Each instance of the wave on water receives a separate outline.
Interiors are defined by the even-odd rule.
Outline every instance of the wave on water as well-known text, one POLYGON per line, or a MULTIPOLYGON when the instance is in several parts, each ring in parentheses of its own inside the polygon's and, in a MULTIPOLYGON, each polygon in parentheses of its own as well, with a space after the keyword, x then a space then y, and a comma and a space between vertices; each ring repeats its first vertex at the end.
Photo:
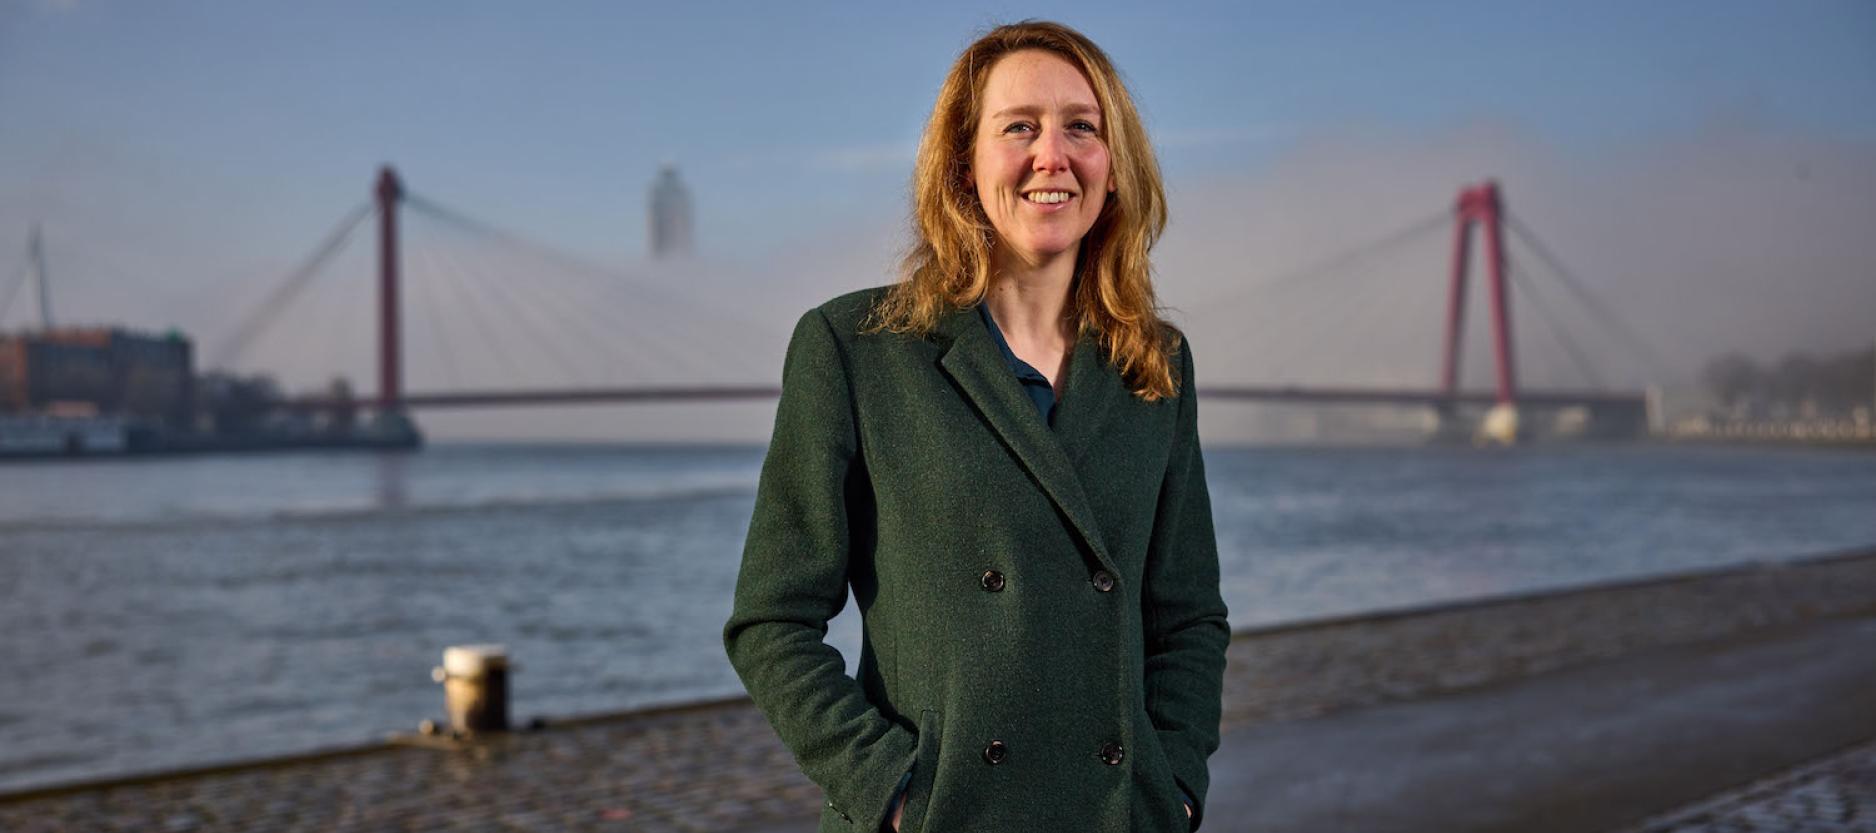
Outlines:
POLYGON ((310 524, 395 519, 426 519, 484 513, 551 509, 568 510, 614 506, 638 506, 733 498, 754 499, 756 491, 753 483, 736 482, 646 488, 582 495, 505 496, 388 503, 339 502, 284 508, 273 507, 233 511, 167 507, 159 514, 98 515, 87 517, 46 517, 0 522, 0 533, 54 532, 229 527, 282 523, 310 524))

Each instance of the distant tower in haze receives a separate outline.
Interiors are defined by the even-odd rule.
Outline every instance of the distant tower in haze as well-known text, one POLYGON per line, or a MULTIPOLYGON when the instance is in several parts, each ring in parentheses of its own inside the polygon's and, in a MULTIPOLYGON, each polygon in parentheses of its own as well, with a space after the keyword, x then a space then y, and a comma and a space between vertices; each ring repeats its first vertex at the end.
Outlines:
POLYGON ((650 193, 649 212, 650 251, 654 258, 667 258, 693 254, 692 204, 688 190, 679 179, 675 166, 666 163, 661 169, 650 193))

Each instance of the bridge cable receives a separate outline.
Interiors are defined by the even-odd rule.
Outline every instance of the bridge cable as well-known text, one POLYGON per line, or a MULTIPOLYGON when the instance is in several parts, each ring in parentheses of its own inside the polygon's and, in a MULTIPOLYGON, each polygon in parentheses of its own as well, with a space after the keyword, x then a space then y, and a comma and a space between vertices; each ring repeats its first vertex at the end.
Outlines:
MULTIPOLYGON (((1400 331, 1399 341, 1386 354, 1388 358, 1382 363, 1397 371, 1380 381, 1392 386, 1409 386, 1420 380, 1430 381, 1439 378, 1438 362, 1441 350, 1447 299, 1445 276, 1435 273, 1428 276, 1415 275, 1413 279, 1401 282, 1405 298, 1390 305, 1389 320, 1407 323, 1400 331), (1431 363, 1432 371, 1428 372, 1427 362, 1431 363)), ((1378 326, 1372 332, 1380 333, 1383 329, 1378 326)))
POLYGON ((1542 294, 1537 291, 1534 281, 1527 279, 1522 269, 1514 268, 1513 261, 1508 252, 1502 252, 1504 271, 1524 297, 1530 298, 1543 324, 1554 340, 1559 343, 1578 371, 1594 389, 1606 389, 1605 384, 1551 311, 1542 294))
MULTIPOLYGON (((562 251, 452 209, 407 190, 402 199, 409 206, 438 220, 493 239, 561 265, 573 271, 603 276, 612 281, 626 281, 634 284, 642 294, 638 300, 655 299, 681 307, 696 308, 697 304, 672 295, 668 290, 652 282, 644 280, 628 272, 623 272, 562 251)), ((732 324, 741 332, 762 332, 773 328, 732 315, 725 315, 721 309, 710 308, 710 312, 732 324)))
POLYGON ((630 322, 635 326, 621 326, 620 322, 606 320, 598 310, 615 307, 630 308, 628 299, 621 298, 619 304, 604 296, 622 293, 626 289, 615 283, 596 285, 589 282, 585 286, 597 289, 583 304, 580 298, 567 298, 555 289, 572 289, 557 281, 541 281, 536 283, 533 296, 543 311, 571 304, 567 320, 582 324, 592 340, 601 345, 600 355, 609 358, 627 357, 635 366, 642 363, 641 357, 654 352, 651 368, 673 368, 685 365, 684 375, 707 376, 708 367, 697 362, 699 351, 671 347, 681 342, 675 334, 660 335, 650 332, 653 328, 670 323, 668 316, 651 316, 650 322, 630 322), (632 345, 621 345, 608 338, 607 333, 632 337, 632 345))
MULTIPOLYGON (((1443 209, 1436 213, 1416 221, 1371 242, 1314 262, 1310 265, 1226 294, 1205 304, 1211 307, 1234 302, 1253 292, 1276 293, 1287 291, 1331 273, 1358 274, 1362 271, 1352 267, 1411 240, 1448 222, 1451 216, 1450 210, 1443 209)), ((1274 368, 1289 366, 1304 350, 1319 350, 1322 342, 1316 337, 1326 330, 1318 319, 1329 317, 1330 313, 1341 313, 1330 326, 1347 326, 1358 310, 1340 301, 1361 294, 1320 292, 1306 302, 1307 310, 1293 309, 1286 314, 1277 314, 1277 321, 1286 325, 1282 329, 1294 332, 1293 336, 1273 338, 1274 342, 1288 346, 1267 357, 1265 364, 1274 368)), ((1358 311, 1368 313, 1364 321, 1383 305, 1375 304, 1358 311)), ((1263 308, 1275 311, 1276 305, 1266 304, 1263 308)), ((1273 328, 1265 328, 1264 332, 1271 333, 1273 328)))
MULTIPOLYGON (((1444 344, 1446 321, 1450 299, 1450 275, 1438 275, 1425 290, 1416 294, 1415 305, 1402 317, 1408 320, 1427 322, 1421 332, 1431 334, 1428 342, 1416 346, 1418 354, 1424 356, 1428 364, 1419 367, 1423 374, 1414 378, 1429 380, 1430 387, 1436 386, 1443 373, 1444 344)), ((1463 369, 1469 365, 1461 357, 1461 374, 1455 381, 1458 388, 1464 390, 1463 369)), ((1477 316, 1466 316, 1461 323, 1476 321, 1477 316)))
POLYGON ((633 379, 637 374, 654 378, 659 370, 676 371, 679 376, 702 377, 710 375, 710 366, 699 361, 700 351, 672 346, 681 343, 675 333, 662 335, 652 330, 670 322, 663 316, 651 316, 649 322, 610 320, 602 310, 630 308, 629 299, 606 297, 621 291, 618 287, 585 287, 594 290, 583 297, 568 294, 580 291, 581 287, 557 286, 558 282, 541 282, 533 294, 540 304, 558 306, 571 310, 567 319, 580 325, 578 334, 599 347, 595 354, 610 360, 606 383, 612 384, 633 379), (631 373, 620 375, 621 365, 630 365, 631 373))
POLYGON ((1307 374, 1299 368, 1303 360, 1316 356, 1323 343, 1322 334, 1335 328, 1334 322, 1323 323, 1337 312, 1346 313, 1348 308, 1333 293, 1316 293, 1302 298, 1286 299, 1260 305, 1258 309, 1264 319, 1253 326, 1244 326, 1245 331, 1255 333, 1258 344, 1254 349, 1258 362, 1264 369, 1272 383, 1289 384, 1300 374, 1307 374))
POLYGON ((1276 354, 1275 359, 1285 367, 1301 370, 1305 379, 1317 379, 1326 368, 1343 368, 1360 364, 1369 347, 1366 339, 1354 337, 1370 331, 1364 326, 1381 312, 1382 304, 1367 302, 1356 303, 1351 301, 1373 297, 1368 284, 1364 282, 1346 292, 1320 292, 1314 310, 1305 316, 1299 313, 1297 320, 1304 330, 1300 338, 1292 336, 1288 339, 1290 349, 1276 354))
POLYGON ((1234 301, 1251 291, 1273 291, 1341 270, 1439 227, 1452 220, 1452 211, 1443 209, 1433 215, 1416 221, 1371 242, 1350 248, 1301 268, 1284 273, 1280 273, 1278 277, 1262 280, 1228 293, 1205 303, 1211 306, 1230 300, 1234 301))
POLYGON ((1658 379, 1666 379, 1668 375, 1660 358, 1637 333, 1587 291, 1581 281, 1517 217, 1505 210, 1504 215, 1505 223, 1523 242, 1530 246, 1544 264, 1559 278, 1574 297, 1587 308, 1600 324, 1625 341, 1630 349, 1636 352, 1658 379))
POLYGON ((504 281, 498 276, 493 276, 471 263, 464 267, 464 273, 479 284, 489 288, 498 309, 511 311, 511 314, 502 316, 502 320, 511 322, 564 374, 569 384, 580 384, 582 374, 570 357, 560 350, 551 334, 555 331, 565 331, 566 327, 552 319, 554 315, 537 304, 523 303, 513 292, 510 281, 504 281), (544 335, 538 328, 544 328, 550 335, 544 335), (539 320, 541 315, 549 316, 549 320, 539 320))
MULTIPOLYGON (((659 302, 669 310, 694 314, 699 305, 681 298, 628 272, 621 272, 553 248, 450 209, 424 197, 406 192, 405 199, 414 209, 435 219, 557 264, 576 273, 606 277, 605 282, 593 282, 607 293, 617 293, 621 281, 633 284, 633 302, 641 304, 647 301, 659 302)), ((773 333, 771 327, 754 323, 737 315, 725 315, 721 308, 705 308, 721 323, 728 325, 723 331, 743 333, 773 333)), ((715 340, 705 339, 700 348, 680 351, 685 361, 695 361, 690 353, 709 350, 732 366, 740 365, 746 356, 740 353, 722 354, 715 340)), ((666 323, 665 317, 653 317, 654 326, 666 323)), ((655 345, 674 339, 655 338, 651 339, 655 345)))
POLYGON ((6 313, 10 310, 10 306, 18 291, 24 285, 26 276, 31 270, 31 258, 23 258, 14 277, 9 281, 9 285, 4 295, 0 295, 0 323, 4 322, 6 313))
MULTIPOLYGON (((343 378, 347 369, 360 368, 359 364, 352 362, 355 350, 363 350, 371 341, 369 337, 352 337, 351 328, 357 321, 353 313, 359 307, 348 303, 355 298, 345 285, 346 272, 339 272, 334 279, 314 290, 310 289, 296 304, 291 324, 312 325, 300 327, 321 347, 318 367, 331 370, 343 378)), ((374 368, 369 358, 365 358, 363 371, 358 374, 362 391, 374 368)), ((372 333, 371 322, 367 319, 365 333, 372 333)))
MULTIPOLYGON (((1371 335, 1379 331, 1379 323, 1391 313, 1401 310, 1401 304, 1370 289, 1370 285, 1378 282, 1380 291, 1395 294, 1406 291, 1407 284, 1394 280, 1400 274, 1396 270, 1383 269, 1363 274, 1363 270, 1350 270, 1360 281, 1338 292, 1321 291, 1315 294, 1306 313, 1302 308, 1292 309, 1287 318, 1303 332, 1279 337, 1278 341, 1288 347, 1271 353, 1272 363, 1282 367, 1292 367, 1305 352, 1313 365, 1327 367, 1372 364, 1372 340, 1359 344, 1351 342, 1346 336, 1356 334, 1371 335), (1334 333, 1334 338, 1322 338, 1324 333, 1334 333), (1329 346, 1335 352, 1324 352, 1324 346, 1329 346), (1351 299, 1362 299, 1362 303, 1350 303, 1351 299)), ((1428 294, 1415 291, 1416 296, 1428 294)))
POLYGON ((1445 276, 1431 270, 1394 283, 1401 288, 1399 298, 1377 296, 1370 303, 1384 311, 1382 322, 1399 322, 1405 325, 1397 329, 1376 324, 1357 330, 1374 336, 1374 353, 1367 362, 1381 373, 1371 374, 1372 383, 1398 387, 1410 386, 1421 380, 1430 381, 1439 377, 1437 371, 1427 374, 1425 362, 1431 361, 1436 369, 1441 348, 1446 304, 1445 276))
MULTIPOLYGON (((464 282, 460 281, 454 285, 463 290, 463 296, 469 302, 465 307, 469 313, 472 325, 482 333, 479 340, 506 370, 511 378, 518 378, 525 375, 508 352, 507 329, 495 326, 494 319, 484 306, 480 291, 464 282)), ((450 272, 459 277, 468 274, 463 266, 443 247, 423 247, 422 253, 425 258, 431 257, 431 248, 435 249, 436 257, 447 262, 450 272)))
MULTIPOLYGON (((557 364, 571 386, 586 383, 576 362, 558 347, 559 340, 538 330, 535 325, 544 327, 552 333, 567 333, 586 336, 586 341, 599 344, 600 350, 588 352, 604 361, 615 357, 615 348, 593 334, 583 319, 575 315, 561 313, 541 304, 525 303, 512 290, 509 282, 481 267, 461 267, 460 274, 490 294, 501 308, 516 310, 517 314, 503 319, 513 321, 537 348, 557 364)), ((573 307, 577 310, 591 309, 576 302, 573 307)), ((536 298, 552 300, 547 296, 536 293, 536 298)), ((453 263, 457 259, 445 253, 453 263)))
POLYGON ((1351 312, 1345 298, 1356 293, 1318 291, 1308 293, 1295 291, 1266 295, 1235 322, 1257 342, 1253 347, 1258 363, 1267 370, 1271 382, 1281 384, 1296 372, 1301 359, 1319 357, 1324 333, 1336 328, 1341 318, 1351 312))
POLYGON ((423 321, 440 356, 440 361, 450 383, 460 390, 463 385, 456 361, 454 348, 442 323, 444 318, 439 309, 441 302, 439 295, 444 291, 433 285, 439 280, 437 264, 425 247, 413 247, 418 249, 427 268, 411 272, 413 297, 419 318, 423 321))
MULTIPOLYGON (((1373 364, 1373 350, 1380 321, 1395 306, 1384 302, 1380 296, 1387 291, 1387 280, 1374 278, 1374 287, 1365 282, 1345 293, 1326 293, 1334 303, 1330 310, 1334 315, 1325 325, 1324 333, 1332 333, 1330 337, 1310 339, 1308 346, 1312 362, 1323 368, 1338 368, 1358 371, 1373 364)), ((1349 375, 1344 375, 1332 384, 1340 386, 1351 384, 1349 375)))
MULTIPOLYGON (((543 287, 552 287, 556 282, 537 282, 535 296, 541 304, 553 304, 573 311, 563 319, 579 326, 575 335, 583 336, 588 343, 599 346, 595 353, 603 359, 626 359, 630 364, 638 365, 641 354, 656 353, 660 355, 652 359, 657 367, 690 366, 686 373, 699 375, 692 351, 673 350, 666 345, 673 340, 654 337, 648 340, 649 348, 631 349, 633 345, 620 346, 608 339, 606 333, 636 335, 640 327, 607 326, 599 310, 606 307, 605 299, 596 297, 584 302, 578 298, 564 298, 561 294, 537 291, 543 287)), ((601 287, 602 292, 618 290, 616 285, 601 287)))
POLYGON ((240 354, 254 337, 297 296, 328 261, 340 251, 358 225, 375 213, 375 205, 366 201, 350 212, 308 257, 271 293, 244 318, 232 337, 222 343, 211 357, 210 366, 228 367, 240 354))

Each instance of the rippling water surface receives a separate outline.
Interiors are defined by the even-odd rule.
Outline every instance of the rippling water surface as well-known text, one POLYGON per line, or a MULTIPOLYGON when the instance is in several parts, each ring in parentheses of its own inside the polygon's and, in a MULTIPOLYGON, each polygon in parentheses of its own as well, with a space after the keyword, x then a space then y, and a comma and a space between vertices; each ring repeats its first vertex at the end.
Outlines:
MULTIPOLYGON (((763 451, 757 447, 517 446, 438 445, 416 455, 295 454, 0 465, 0 789, 295 751, 371 739, 441 713, 441 691, 427 676, 447 644, 505 642, 518 662, 513 693, 515 716, 562 716, 740 692, 720 644, 763 451)), ((1224 592, 1236 627, 1876 545, 1876 455, 1851 452, 1651 447, 1583 447, 1480 453, 1459 449, 1207 449, 1207 466, 1218 527, 1224 592)), ((829 639, 854 661, 858 621, 851 611, 835 622, 829 639)))

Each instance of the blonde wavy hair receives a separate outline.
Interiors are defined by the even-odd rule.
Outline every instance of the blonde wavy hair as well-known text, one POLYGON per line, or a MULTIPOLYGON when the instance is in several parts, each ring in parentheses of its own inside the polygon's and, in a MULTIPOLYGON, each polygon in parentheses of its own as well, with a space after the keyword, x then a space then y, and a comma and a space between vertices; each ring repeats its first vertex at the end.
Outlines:
POLYGON ((1062 57, 1081 71, 1091 86, 1101 110, 1115 191, 1107 196, 1100 215, 1080 244, 1070 302, 1078 333, 1091 333, 1137 397, 1149 402, 1178 394, 1172 359, 1179 345, 1176 331, 1162 321, 1152 284, 1149 252, 1163 231, 1168 215, 1157 161, 1130 95, 1108 56, 1086 37, 1062 23, 1028 20, 996 27, 968 46, 957 58, 946 77, 921 138, 913 179, 913 244, 901 263, 902 277, 871 310, 865 330, 928 334, 944 314, 980 303, 990 285, 996 234, 968 178, 986 78, 1000 58, 1022 50, 1042 50, 1062 57))

